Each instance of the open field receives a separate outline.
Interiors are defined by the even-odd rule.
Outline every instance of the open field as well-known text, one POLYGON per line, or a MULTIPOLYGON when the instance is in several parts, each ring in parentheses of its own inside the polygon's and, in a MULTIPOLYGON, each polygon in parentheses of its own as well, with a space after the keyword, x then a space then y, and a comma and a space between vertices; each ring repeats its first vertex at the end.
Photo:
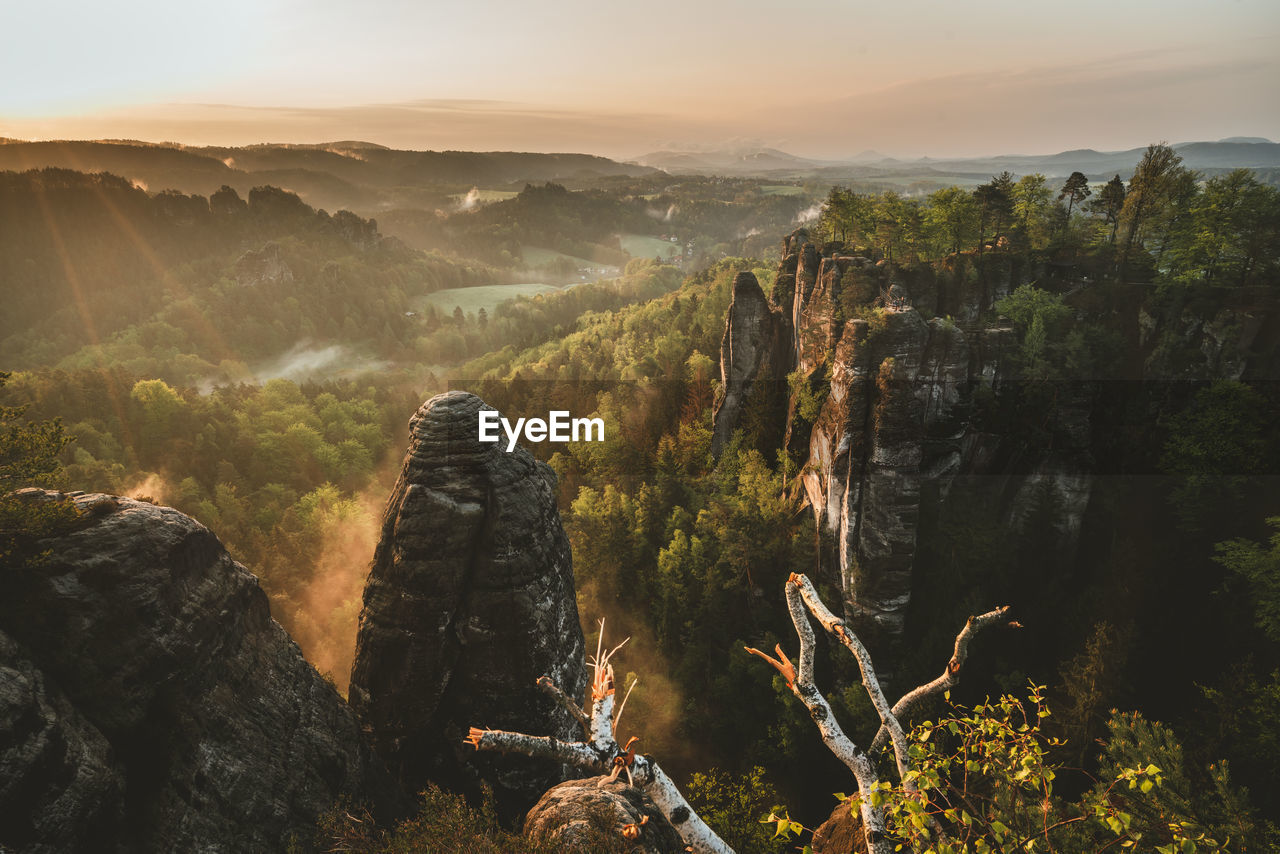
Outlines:
POLYGON ((656 257, 669 258, 683 252, 682 245, 655 237, 633 234, 622 234, 620 238, 622 249, 635 258, 651 258, 656 257))
POLYGON ((518 297, 558 291, 563 288, 552 285, 533 283, 517 283, 519 284, 492 285, 447 289, 435 292, 427 296, 424 301, 424 305, 435 305, 443 314, 451 314, 456 306, 460 306, 465 314, 477 313, 483 307, 487 313, 492 313, 499 303, 518 297))
POLYGON ((526 265, 530 267, 538 267, 559 259, 567 259, 582 267, 588 267, 599 266, 597 262, 545 248, 526 245, 521 245, 521 251, 522 257, 526 265))

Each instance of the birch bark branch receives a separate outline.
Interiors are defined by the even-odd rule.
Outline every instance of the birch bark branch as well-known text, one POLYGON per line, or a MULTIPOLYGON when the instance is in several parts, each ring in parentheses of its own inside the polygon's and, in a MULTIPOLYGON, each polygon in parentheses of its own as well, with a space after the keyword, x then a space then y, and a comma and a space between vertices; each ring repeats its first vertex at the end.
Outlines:
MULTIPOLYGON (((873 854, 890 854, 892 847, 886 839, 886 827, 883 811, 873 804, 873 794, 879 787, 879 779, 871 759, 849 739, 840 727, 828 702, 814 683, 815 636, 805 608, 804 585, 812 586, 805 576, 793 574, 785 585, 788 610, 800 641, 799 671, 788 683, 794 694, 804 703, 829 749, 853 772, 859 788, 859 806, 867 848, 873 854)), ((785 678, 787 673, 779 667, 785 678)), ((812 598, 817 599, 816 590, 812 598)))
MULTIPOLYGON (((1008 618, 1011 606, 1004 606, 978 616, 970 616, 965 626, 956 637, 953 654, 944 671, 939 677, 912 690, 900 698, 891 710, 894 717, 899 721, 906 719, 928 698, 949 690, 959 684, 961 670, 967 658, 970 641, 978 632, 992 625, 1003 623, 1015 628, 1020 628, 1021 624, 1008 618)), ((892 734, 883 724, 872 741, 872 752, 883 748, 892 734)))
POLYGON ((593 672, 590 716, 580 709, 545 675, 537 683, 561 702, 570 706, 585 733, 586 742, 566 742, 555 738, 502 731, 472 728, 466 741, 479 750, 490 750, 548 758, 598 774, 608 774, 611 781, 624 773, 632 784, 646 793, 663 813, 695 854, 736 854, 697 814, 671 778, 648 756, 636 754, 632 748, 635 738, 620 749, 615 736, 615 689, 613 668, 609 661, 622 645, 605 652, 601 639, 594 660, 589 659, 593 672))

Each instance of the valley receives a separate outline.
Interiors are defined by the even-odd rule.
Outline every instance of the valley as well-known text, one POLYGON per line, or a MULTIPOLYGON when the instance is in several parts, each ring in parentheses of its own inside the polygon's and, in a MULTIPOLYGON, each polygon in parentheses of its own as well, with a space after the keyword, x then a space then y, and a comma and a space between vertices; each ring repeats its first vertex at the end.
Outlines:
MULTIPOLYGON (((1209 757, 1228 759, 1232 775, 1171 807, 1205 833, 1261 844, 1279 803, 1265 734, 1276 715, 1267 548, 1280 448, 1280 197, 1268 165, 1195 169, 1165 145, 1130 153, 1114 176, 1004 172, 922 179, 920 171, 807 164, 803 174, 678 174, 596 158, 385 151, 353 145, 204 150, 100 143, 6 146, 0 155, 29 170, 0 172, 0 265, 9 306, 0 328, 4 402, 15 424, 56 423, 69 443, 56 447, 41 487, 128 496, 98 534, 163 513, 186 514, 260 582, 264 606, 337 693, 319 705, 341 730, 358 716, 379 722, 377 749, 418 784, 430 779, 479 797, 457 756, 402 726, 403 707, 455 727, 471 707, 432 700, 436 676, 421 674, 424 696, 380 693, 410 617, 386 605, 360 659, 361 610, 399 590, 391 543, 427 570, 497 565, 458 533, 529 517, 502 535, 523 546, 509 578, 532 578, 545 564, 571 580, 550 611, 522 615, 530 627, 554 614, 571 658, 601 638, 630 638, 618 675, 637 679, 625 726, 686 790, 690 801, 738 851, 787 851, 759 825, 719 813, 726 791, 763 814, 782 802, 809 828, 828 819, 831 793, 850 784, 781 679, 740 650, 794 642, 781 590, 792 573, 806 573, 868 647, 890 692, 932 678, 967 616, 1007 603, 1023 627, 1017 642, 983 640, 951 700, 963 705, 1041 685, 1055 714, 1044 741, 1065 782, 1053 808, 1071 816, 1088 795, 1088 777, 1137 738, 1183 745, 1152 756, 1179 786, 1202 780, 1209 757), (599 440, 501 442, 506 463, 445 447, 477 397, 515 425, 558 412, 599 426, 599 440), (430 527, 426 541, 385 527, 389 494, 430 527), (455 519, 445 525, 413 484, 429 484, 455 519), (314 173, 285 187, 253 184, 295 168, 314 173), (364 202, 329 213, 318 205, 337 198, 364 202), (66 168, 114 164, 124 176, 66 168), (388 185, 392 165, 418 183, 388 185)), ((852 663, 822 651, 819 663, 836 717, 866 745, 879 725, 852 663)), ((549 780, 532 771, 504 790, 503 821, 549 780)), ((344 759, 349 786, 368 795, 380 786, 359 750, 344 759)), ((279 667, 284 692, 315 692, 300 658, 279 667)))

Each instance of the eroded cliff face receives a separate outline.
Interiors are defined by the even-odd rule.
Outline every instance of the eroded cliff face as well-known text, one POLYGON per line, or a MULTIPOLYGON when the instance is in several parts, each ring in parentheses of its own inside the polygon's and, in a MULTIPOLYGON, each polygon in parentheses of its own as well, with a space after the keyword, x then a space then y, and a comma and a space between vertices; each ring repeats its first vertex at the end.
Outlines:
POLYGON ((969 343, 961 329, 945 319, 925 320, 915 308, 889 307, 871 321, 856 318, 845 323, 832 354, 830 391, 810 434, 808 460, 800 476, 818 527, 824 568, 837 577, 845 594, 846 613, 871 643, 901 635, 910 591, 923 488, 943 493, 961 466, 961 442, 966 429, 961 405, 970 387, 969 343))
MULTIPOLYGON (((47 542, 49 558, 36 566, 5 567, 0 583, 0 847, 24 851, 278 851, 295 839, 305 844, 314 837, 316 817, 341 797, 397 809, 402 798, 379 761, 361 742, 357 720, 337 692, 304 660, 298 647, 269 615, 267 598, 254 576, 234 561, 209 529, 173 509, 106 495, 79 495, 74 501, 86 518, 81 529, 47 542)), ((47 500, 52 494, 28 489, 24 500, 47 500)))
POLYGON ((771 411, 779 405, 788 361, 787 350, 789 346, 787 329, 783 314, 771 306, 753 272, 739 272, 733 282, 733 296, 721 345, 721 380, 723 392, 715 406, 712 453, 718 456, 749 409, 771 411))
MULTIPOLYGON (((874 649, 885 652, 883 670, 892 675, 893 648, 901 638, 910 601, 922 520, 937 519, 957 476, 1000 477, 999 510, 1012 526, 1020 523, 1037 490, 1053 486, 1063 511, 1062 548, 1073 548, 1091 491, 1089 399, 1085 392, 1066 390, 1056 430, 1063 436, 1050 452, 1026 452, 1017 442, 975 417, 975 395, 1011 394, 1001 361, 1015 344, 1013 329, 980 320, 994 302, 1016 288, 1025 272, 1006 253, 992 252, 982 259, 957 255, 938 267, 903 270, 830 246, 819 252, 802 229, 787 237, 771 296, 775 316, 784 317, 781 373, 797 372, 798 390, 788 400, 784 445, 800 464, 797 489, 812 511, 819 534, 820 572, 844 591, 845 615, 874 649)), ((721 361, 726 388, 749 380, 750 370, 735 359, 738 325, 731 311, 721 361)))
POLYGON ((429 780, 453 789, 478 795, 482 782, 493 786, 501 813, 513 817, 528 809, 547 789, 566 778, 560 766, 523 757, 480 754, 463 741, 471 726, 498 728, 568 739, 576 736, 577 725, 569 713, 536 687, 536 679, 547 674, 572 697, 582 696, 586 682, 569 547, 555 503, 555 474, 521 447, 508 454, 499 445, 477 441, 477 420, 484 401, 466 392, 449 392, 427 400, 410 422, 410 449, 384 515, 382 532, 365 591, 349 698, 379 753, 406 787, 414 791, 429 780))
POLYGON ((1188 307, 1158 316, 1141 307, 1137 313, 1137 337, 1145 359, 1144 370, 1149 373, 1185 380, 1228 380, 1274 379, 1280 359, 1275 343, 1280 325, 1280 307, 1273 292, 1258 294, 1254 288, 1239 294, 1229 293, 1233 302, 1219 308, 1209 317, 1188 307))

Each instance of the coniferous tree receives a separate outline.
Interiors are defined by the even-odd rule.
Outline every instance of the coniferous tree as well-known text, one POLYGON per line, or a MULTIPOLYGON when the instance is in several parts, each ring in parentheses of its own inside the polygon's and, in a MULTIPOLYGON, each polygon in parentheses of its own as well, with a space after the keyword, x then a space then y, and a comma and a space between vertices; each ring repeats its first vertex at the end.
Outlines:
POLYGON ((1070 216, 1075 205, 1084 201, 1092 192, 1089 186, 1088 178, 1082 173, 1074 170, 1062 187, 1057 199, 1061 202, 1064 198, 1068 200, 1067 218, 1069 223, 1070 216))
POLYGON ((1114 245, 1120 219, 1120 215, 1124 205, 1126 196, 1126 189, 1124 183, 1117 174, 1101 188, 1098 195, 1090 204, 1091 211, 1102 215, 1105 223, 1111 225, 1109 243, 1114 245))

